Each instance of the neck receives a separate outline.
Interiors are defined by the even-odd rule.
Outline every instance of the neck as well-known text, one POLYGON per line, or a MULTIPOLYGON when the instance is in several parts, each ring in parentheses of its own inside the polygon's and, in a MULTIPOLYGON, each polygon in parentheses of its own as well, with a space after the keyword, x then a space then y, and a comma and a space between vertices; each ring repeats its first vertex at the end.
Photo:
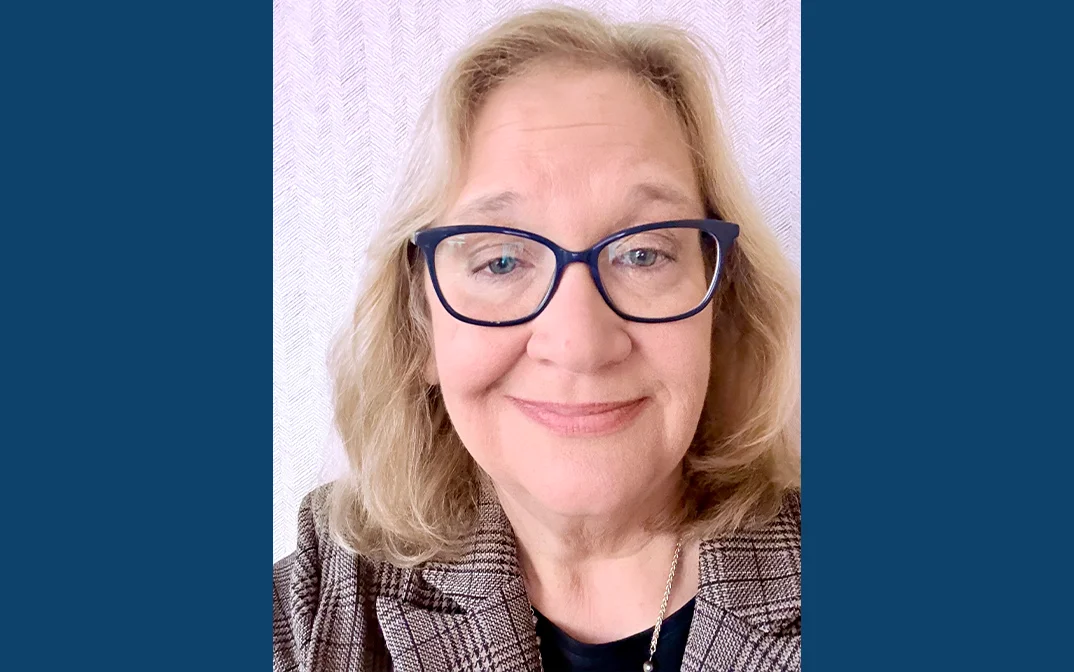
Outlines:
MULTIPOLYGON (((591 642, 613 641, 653 627, 664 593, 678 536, 672 532, 655 532, 653 522, 679 504, 681 492, 681 472, 677 472, 616 511, 597 516, 567 516, 548 511, 526 496, 496 489, 517 538, 520 565, 531 602, 546 617, 576 639, 591 642)), ((697 544, 686 543, 683 548, 667 611, 668 616, 692 598, 697 589, 697 544)))

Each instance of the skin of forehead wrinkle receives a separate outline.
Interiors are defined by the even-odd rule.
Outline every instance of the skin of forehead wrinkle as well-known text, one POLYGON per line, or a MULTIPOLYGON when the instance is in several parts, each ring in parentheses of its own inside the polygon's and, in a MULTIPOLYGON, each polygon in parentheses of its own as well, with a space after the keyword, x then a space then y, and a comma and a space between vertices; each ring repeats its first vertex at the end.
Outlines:
MULTIPOLYGON (((625 228, 633 217, 632 210, 654 203, 664 203, 677 207, 692 209, 700 206, 697 200, 682 192, 678 187, 671 184, 658 182, 639 182, 629 189, 627 198, 622 206, 625 211, 609 232, 625 228)), ((470 217, 478 217, 492 215, 506 215, 513 220, 512 213, 524 207, 527 200, 524 195, 509 190, 494 194, 478 197, 462 207, 458 213, 451 218, 453 221, 464 220, 470 217)))
MULTIPOLYGON (((457 207, 449 219, 458 220, 485 215, 501 215, 500 221, 505 223, 503 216, 513 214, 533 203, 539 203, 542 199, 534 198, 535 194, 561 194, 575 191, 581 198, 581 202, 594 201, 589 196, 596 192, 592 181, 598 175, 590 175, 590 180, 578 179, 567 174, 555 165, 556 153, 562 150, 563 142, 553 136, 547 143, 525 144, 522 158, 531 164, 529 172, 535 184, 532 194, 520 193, 510 190, 470 199, 468 203, 457 207)), ((684 189, 669 185, 669 189, 634 185, 629 189, 627 198, 619 202, 618 207, 622 210, 636 209, 643 204, 661 202, 693 210, 704 207, 698 194, 688 195, 697 191, 696 174, 681 175, 685 170, 665 165, 652 165, 649 171, 640 172, 637 179, 657 183, 667 183, 668 176, 673 181, 693 185, 684 189)), ((483 127, 473 138, 469 154, 479 144, 496 141, 489 138, 510 127, 517 133, 530 133, 599 127, 612 128, 629 128, 625 123, 580 121, 572 123, 521 127, 527 119, 515 117, 491 127, 483 127)), ((658 115, 677 126, 679 121, 668 101, 647 87, 640 86, 636 88, 652 101, 657 102, 658 115)), ((606 147, 621 151, 628 145, 635 145, 629 153, 642 154, 644 149, 624 138, 619 141, 600 143, 586 143, 587 149, 596 150, 606 147)), ((635 170, 639 168, 634 160, 624 158, 623 162, 635 170)), ((659 134, 659 129, 648 128, 646 132, 647 137, 655 131, 659 134)), ((629 76, 628 81, 635 86, 639 83, 629 76)), ((578 172, 585 174, 584 167, 578 166, 578 172)), ((668 128, 672 135, 677 135, 676 129, 668 128)), ((632 219, 627 212, 622 221, 632 219)))
MULTIPOLYGON (((626 84, 651 102, 655 102, 656 111, 663 121, 675 127, 677 131, 682 131, 681 120, 670 101, 639 81, 634 77, 622 72, 626 84)), ((521 127, 516 130, 523 132, 534 132, 582 128, 601 126, 618 127, 624 125, 611 122, 594 122, 580 121, 574 123, 521 127)), ((473 137, 487 136, 509 127, 524 123, 524 119, 515 118, 504 121, 494 126, 482 129, 473 137)), ((602 95, 593 96, 599 100, 602 95)), ((475 114, 475 121, 481 115, 475 114)), ((585 71, 580 71, 572 74, 580 74, 585 71)), ((474 131, 479 125, 475 123, 474 131)), ((508 86, 517 83, 512 81, 508 86)))
MULTIPOLYGON (((550 125, 518 128, 517 130, 524 132, 530 132, 550 130, 557 130, 578 128, 600 126, 612 126, 614 125, 602 122, 578 122, 578 123, 555 125, 550 125)), ((484 129, 478 136, 484 135, 488 135, 521 122, 517 120, 510 120, 488 129, 484 129)), ((618 123, 613 126, 620 126, 618 123)))
MULTIPOLYGON (((674 184, 684 177, 683 182, 696 184, 696 177, 691 169, 683 170, 659 164, 648 165, 634 166, 639 174, 639 181, 628 189, 624 207, 653 202, 660 202, 687 207, 700 206, 699 198, 689 195, 697 188, 683 188, 674 184)), ((469 216, 475 216, 506 213, 524 206, 534 199, 523 193, 508 189, 503 191, 472 198, 466 204, 460 205, 451 219, 462 219, 469 216)), ((558 150, 557 146, 530 150, 531 158, 535 159, 532 173, 538 186, 533 190, 538 193, 558 193, 564 190, 584 190, 585 182, 568 178, 562 175, 546 161, 542 160, 545 156, 552 157, 558 150)), ((620 148, 626 143, 607 143, 603 146, 620 148)), ((595 149, 603 145, 590 145, 595 149)))

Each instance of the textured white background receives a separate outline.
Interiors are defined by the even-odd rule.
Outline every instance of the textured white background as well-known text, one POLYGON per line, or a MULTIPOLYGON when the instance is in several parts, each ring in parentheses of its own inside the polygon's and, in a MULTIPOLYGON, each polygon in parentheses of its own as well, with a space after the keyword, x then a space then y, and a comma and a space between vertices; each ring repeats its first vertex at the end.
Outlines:
MULTIPOLYGON (((325 361, 329 338, 344 319, 356 285, 362 253, 392 181, 405 140, 448 57, 477 32, 506 15, 543 3, 505 0, 274 0, 273 89, 274 208, 273 244, 273 561, 292 551, 295 542, 297 508, 304 493, 338 473, 344 460, 331 424, 330 396, 325 361)), ((801 39, 800 0, 614 0, 564 3, 598 10, 613 19, 667 21, 702 34, 716 49, 734 149, 761 208, 795 266, 800 268, 800 53, 801 39)))

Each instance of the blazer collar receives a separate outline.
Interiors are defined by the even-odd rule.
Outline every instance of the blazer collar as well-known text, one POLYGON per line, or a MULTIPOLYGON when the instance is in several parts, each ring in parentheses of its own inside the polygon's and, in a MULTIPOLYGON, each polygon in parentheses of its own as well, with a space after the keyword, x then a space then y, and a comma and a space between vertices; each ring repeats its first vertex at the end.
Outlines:
MULTIPOLYGON (((785 498, 783 507, 776 519, 758 530, 740 531, 725 537, 703 541, 700 546, 699 596, 762 630, 779 628, 800 612, 800 495, 792 493, 785 498)), ((510 523, 494 492, 488 487, 482 489, 479 498, 479 519, 473 543, 464 556, 455 562, 430 562, 420 567, 421 578, 445 597, 450 598, 464 610, 479 608, 484 600, 523 578, 517 558, 517 545, 510 523)))
POLYGON ((491 487, 483 486, 480 492, 478 503, 479 518, 472 544, 463 557, 453 562, 430 562, 423 565, 420 571, 425 582, 434 587, 443 595, 452 599, 465 610, 478 609, 487 598, 497 595, 508 585, 523 580, 517 557, 517 547, 511 524, 491 487))
MULTIPOLYGON (((413 639, 415 626, 435 633, 462 626, 486 633, 498 633, 473 642, 474 650, 457 652, 470 660, 488 660, 489 650, 537 664, 537 644, 512 528, 494 492, 486 486, 479 495, 479 519, 472 545, 462 558, 453 562, 431 562, 403 573, 401 594, 377 598, 377 613, 386 634, 398 630, 413 639), (509 631, 501 627, 504 619, 512 624, 509 631)), ((737 532, 722 538, 703 541, 700 546, 699 589, 683 669, 706 669, 713 663, 735 662, 727 652, 743 648, 740 642, 770 640, 767 647, 783 656, 787 639, 800 625, 800 499, 796 492, 788 496, 778 517, 762 529, 737 532)), ((406 648, 393 654, 414 654, 406 648)))
POLYGON ((801 591, 800 548, 800 495, 796 491, 784 497, 783 508, 775 519, 760 529, 743 531, 701 543, 700 555, 699 589, 682 668, 691 672, 713 669, 769 670, 798 669, 801 655, 800 638, 801 591))
POLYGON ((781 510, 775 519, 759 529, 739 531, 727 536, 702 542, 700 556, 699 595, 755 627, 767 632, 779 630, 800 616, 801 584, 800 494, 794 492, 785 496, 781 510))
POLYGON ((401 576, 402 589, 393 595, 382 595, 376 598, 377 617, 396 670, 400 672, 437 670, 478 671, 505 669, 536 671, 541 670, 539 649, 529 600, 517 559, 516 544, 511 526, 494 493, 485 487, 479 498, 479 519, 472 544, 463 557, 454 562, 429 562, 401 576))

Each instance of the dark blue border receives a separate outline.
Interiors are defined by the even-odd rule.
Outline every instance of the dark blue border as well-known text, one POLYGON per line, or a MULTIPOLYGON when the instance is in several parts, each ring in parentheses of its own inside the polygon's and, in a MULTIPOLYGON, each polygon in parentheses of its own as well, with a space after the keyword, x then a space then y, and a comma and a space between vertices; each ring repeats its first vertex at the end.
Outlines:
POLYGON ((4 470, 5 670, 266 670, 270 664, 270 599, 271 295, 271 3, 220 3, 55 3, 4 8, 4 200, 2 256, 6 336, 4 470))
MULTIPOLYGON (((1070 598, 1068 531, 1071 269, 1069 16, 1031 3, 803 3, 804 413, 804 656, 811 670, 1063 669, 1070 598)), ((5 198, 1 274, 5 291, 4 562, 7 648, 3 660, 12 669, 266 669, 269 663, 270 229, 270 7, 265 3, 131 4, 11 5, 5 12, 5 198)))
POLYGON ((1072 265, 1070 63, 1069 16, 1041 3, 839 3, 803 2, 804 440, 803 516, 804 664, 810 670, 1032 670, 1069 668, 1070 555, 1068 551, 1070 456, 1072 265))

